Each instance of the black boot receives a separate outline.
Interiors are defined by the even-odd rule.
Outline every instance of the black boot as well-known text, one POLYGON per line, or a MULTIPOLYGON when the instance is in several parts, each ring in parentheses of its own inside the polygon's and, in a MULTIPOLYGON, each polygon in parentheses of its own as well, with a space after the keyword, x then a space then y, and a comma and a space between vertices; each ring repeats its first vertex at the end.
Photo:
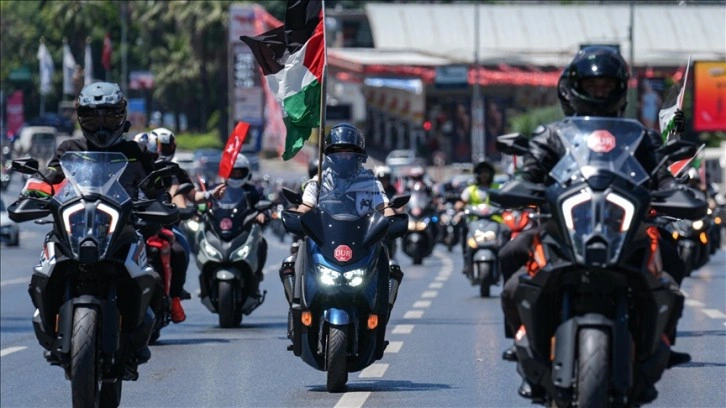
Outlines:
POLYGON ((691 361, 691 357, 689 353, 678 352, 671 350, 669 356, 668 362, 667 364, 667 368, 671 368, 675 366, 687 363, 691 361))
POLYGON ((388 317, 386 321, 388 321, 390 317, 391 312, 396 300, 399 287, 401 282, 404 275, 400 267, 397 262, 393 261, 389 261, 389 298, 388 317))
POLYGON ((293 300, 294 289, 295 279, 295 271, 294 267, 296 258, 294 255, 288 257, 284 260, 279 272, 280 279, 283 285, 285 295, 289 305, 291 305, 293 300))
POLYGON ((531 384, 525 379, 523 379, 521 384, 518 390, 519 395, 525 398, 536 400, 543 399, 545 395, 545 391, 543 387, 536 385, 531 384))

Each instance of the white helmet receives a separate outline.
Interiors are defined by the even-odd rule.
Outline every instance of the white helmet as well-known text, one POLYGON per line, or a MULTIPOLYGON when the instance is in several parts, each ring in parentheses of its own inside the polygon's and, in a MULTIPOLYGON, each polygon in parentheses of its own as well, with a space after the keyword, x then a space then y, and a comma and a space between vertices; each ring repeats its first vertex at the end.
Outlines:
POLYGON ((160 158, 166 161, 171 161, 175 155, 176 145, 175 136, 173 132, 166 128, 158 128, 151 131, 150 135, 155 138, 155 142, 157 146, 156 152, 158 153, 160 158))
POLYGON ((237 188, 241 187, 251 176, 250 171, 250 166, 249 161, 243 153, 238 153, 226 184, 230 187, 237 188))
POLYGON ((157 152, 156 139, 154 135, 146 132, 142 132, 136 134, 133 139, 133 140, 142 145, 146 146, 148 151, 155 153, 157 152))

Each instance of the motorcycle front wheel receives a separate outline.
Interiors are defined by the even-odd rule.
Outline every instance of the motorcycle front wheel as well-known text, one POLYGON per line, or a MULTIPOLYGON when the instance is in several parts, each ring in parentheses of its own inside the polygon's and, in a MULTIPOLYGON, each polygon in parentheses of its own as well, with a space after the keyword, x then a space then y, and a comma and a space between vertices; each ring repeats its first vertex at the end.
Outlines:
POLYGON ((578 356, 577 393, 577 406, 582 407, 604 408, 608 406, 609 370, 610 355, 609 348, 609 340, 607 332, 599 328, 584 328, 579 331, 578 340, 579 345, 578 356))
POLYGON ((242 317, 241 313, 236 312, 236 308, 233 283, 232 281, 220 281, 218 288, 218 296, 217 309, 219 317, 219 325, 223 328, 229 328, 238 326, 241 323, 242 317))
POLYGON ((475 267, 478 268, 478 275, 481 280, 480 287, 480 297, 490 297, 490 289, 492 282, 492 276, 490 265, 487 263, 483 263, 479 262, 481 263, 477 263, 475 267))
POLYGON ((347 334, 345 329, 331 326, 328 335, 326 353, 327 381, 326 385, 328 392, 340 392, 344 391, 348 378, 346 350, 347 348, 347 334))
POLYGON ((99 389, 101 384, 101 378, 98 361, 97 334, 98 321, 97 312, 94 308, 80 306, 74 312, 71 345, 71 361, 70 378, 72 390, 72 404, 74 408, 97 407, 100 399, 99 389))

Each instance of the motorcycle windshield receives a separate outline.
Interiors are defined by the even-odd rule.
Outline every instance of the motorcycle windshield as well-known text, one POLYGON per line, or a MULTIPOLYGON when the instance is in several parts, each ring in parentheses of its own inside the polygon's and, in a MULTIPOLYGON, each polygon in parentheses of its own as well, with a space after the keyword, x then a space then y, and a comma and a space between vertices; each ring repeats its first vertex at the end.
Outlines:
POLYGON ((110 239, 118 224, 120 215, 117 209, 98 199, 102 197, 120 206, 131 199, 118 180, 127 166, 127 159, 122 153, 108 152, 67 152, 60 159, 61 168, 68 182, 64 186, 53 198, 62 205, 78 197, 84 199, 74 204, 61 209, 62 222, 69 238, 71 249, 75 256, 79 256, 81 244, 89 240, 95 241, 99 257, 103 257, 110 243, 110 239))
POLYGON ((562 125, 558 130, 559 136, 567 152, 551 171, 550 176, 559 183, 563 185, 573 181, 582 180, 587 180, 598 172, 604 170, 614 173, 623 178, 629 180, 636 185, 640 185, 649 179, 649 175, 634 156, 635 152, 645 133, 645 128, 635 120, 615 118, 572 117, 564 120, 562 125))
POLYGON ((431 202, 431 198, 424 192, 413 192, 410 196, 408 204, 410 214, 415 217, 419 217, 423 215, 423 214, 429 206, 431 202))
POLYGON ((230 188, 228 187, 225 191, 224 195, 218 202, 218 207, 225 209, 235 209, 235 208, 239 211, 245 211, 247 208, 247 203, 245 190, 241 188, 230 188))
POLYGON ((319 223, 311 223, 310 227, 315 229, 314 233, 319 239, 319 250, 327 260, 342 267, 351 266, 372 253, 372 248, 364 246, 364 242, 369 234, 385 229, 388 226, 384 216, 373 210, 372 198, 365 198, 378 192, 371 192, 371 188, 376 186, 375 179, 372 174, 363 173, 352 180, 337 179, 328 171, 324 177, 328 179, 323 184, 320 195, 315 216, 319 217, 319 223), (336 189, 336 182, 340 183, 339 188, 345 183, 345 188, 336 189))

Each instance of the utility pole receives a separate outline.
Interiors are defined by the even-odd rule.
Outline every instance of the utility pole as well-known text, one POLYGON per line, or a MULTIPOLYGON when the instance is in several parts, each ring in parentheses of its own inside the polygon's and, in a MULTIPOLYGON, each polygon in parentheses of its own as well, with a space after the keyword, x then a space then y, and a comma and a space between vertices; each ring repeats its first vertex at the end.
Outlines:
POLYGON ((479 4, 475 2, 474 9, 474 78, 471 115, 472 116, 471 127, 472 162, 476 163, 486 158, 486 145, 484 127, 484 112, 479 81, 479 43, 480 39, 479 18, 479 4))
POLYGON ((127 28, 127 23, 128 5, 127 1, 122 1, 121 5, 121 76, 120 87, 123 93, 127 94, 128 75, 127 68, 128 59, 127 28))
MULTIPOLYGON (((629 1, 629 31, 628 35, 629 47, 629 65, 631 78, 635 78, 636 70, 635 71, 634 48, 634 8, 635 2, 632 0, 629 1)), ((637 97, 637 87, 633 89, 628 88, 627 97, 630 102, 627 105, 626 117, 637 118, 637 113, 635 101, 637 97)))

